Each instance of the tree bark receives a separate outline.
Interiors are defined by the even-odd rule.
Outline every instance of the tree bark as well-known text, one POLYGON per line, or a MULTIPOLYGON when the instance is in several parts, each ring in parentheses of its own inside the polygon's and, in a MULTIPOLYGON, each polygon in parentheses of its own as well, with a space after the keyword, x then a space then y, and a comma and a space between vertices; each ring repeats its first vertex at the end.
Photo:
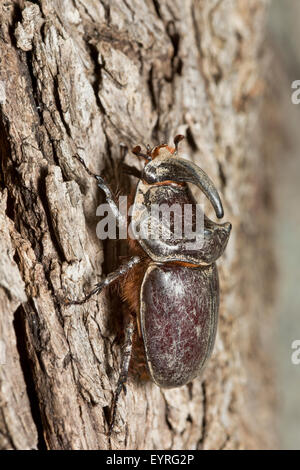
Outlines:
MULTIPOLYGON (((0 447, 8 449, 107 449, 110 445, 114 449, 229 449, 274 447, 276 442, 272 360, 271 270, 272 256, 269 221, 271 188, 260 147, 259 124, 263 62, 261 58, 266 0, 162 0, 112 0, 41 0, 33 2, 1 1, 0 70, 1 141, 0 278, 0 338, 7 357, 0 367, 0 447), (218 261, 221 291, 219 328, 214 352, 203 378, 179 389, 161 390, 153 382, 142 380, 132 366, 126 395, 121 394, 116 425, 109 444, 107 421, 120 367, 122 335, 122 302, 106 291, 83 306, 64 306, 61 299, 67 294, 75 299, 114 268, 125 251, 114 243, 102 243, 96 236, 96 207, 104 197, 73 155, 77 152, 94 172, 103 175, 115 189, 128 188, 130 181, 120 173, 119 145, 156 144, 169 140, 177 133, 186 134, 181 150, 207 172, 221 193, 227 220, 233 223, 233 231, 225 255, 218 261)), ((126 161, 138 165, 130 155, 126 161)))

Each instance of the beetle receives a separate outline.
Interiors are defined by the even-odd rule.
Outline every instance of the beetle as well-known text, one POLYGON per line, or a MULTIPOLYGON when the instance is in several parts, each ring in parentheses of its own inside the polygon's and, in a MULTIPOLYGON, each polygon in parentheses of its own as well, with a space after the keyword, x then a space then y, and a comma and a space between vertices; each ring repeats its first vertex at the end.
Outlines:
MULTIPOLYGON (((119 378, 111 409, 111 416, 108 434, 113 430, 119 396, 126 383, 131 355, 135 325, 143 342, 147 366, 151 379, 161 388, 173 388, 183 386, 202 373, 213 350, 217 328, 219 300, 219 285, 216 261, 223 253, 226 247, 232 227, 230 223, 217 224, 204 215, 204 228, 201 248, 190 247, 185 238, 178 239, 174 236, 167 239, 156 237, 129 239, 130 259, 109 275, 82 299, 74 300, 67 299, 67 304, 83 304, 104 288, 117 281, 120 282, 122 297, 129 309, 119 378)), ((142 171, 124 164, 125 172, 138 178, 138 182, 134 191, 132 219, 136 227, 141 223, 145 214, 149 216, 152 204, 178 204, 182 207, 189 203, 193 210, 194 227, 196 202, 187 183, 196 185, 206 196, 211 203, 218 218, 222 218, 224 213, 220 197, 213 183, 204 171, 194 163, 179 156, 178 144, 184 137, 178 134, 174 139, 174 147, 166 144, 161 144, 151 149, 148 145, 145 153, 140 146, 133 147, 132 152, 146 161, 142 171)), ((98 185, 104 192, 108 203, 114 215, 120 223, 122 216, 119 212, 116 200, 111 190, 102 177, 91 172, 79 154, 75 155, 87 172, 97 180, 98 185)))

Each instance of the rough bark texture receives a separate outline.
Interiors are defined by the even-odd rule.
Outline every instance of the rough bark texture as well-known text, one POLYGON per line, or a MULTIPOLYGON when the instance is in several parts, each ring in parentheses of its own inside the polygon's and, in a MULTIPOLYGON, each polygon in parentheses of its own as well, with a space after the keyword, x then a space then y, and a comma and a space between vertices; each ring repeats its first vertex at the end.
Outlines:
POLYGON ((73 156, 77 151, 94 171, 104 175, 114 188, 128 187, 129 180, 119 172, 119 144, 160 143, 182 132, 187 138, 181 148, 209 174, 222 194, 226 217, 234 226, 226 253, 219 262, 221 290, 220 321, 214 353, 203 379, 179 389, 165 391, 131 373, 126 396, 121 395, 111 446, 115 449, 213 449, 266 448, 275 446, 273 385, 270 352, 272 325, 269 303, 270 259, 267 211, 269 186, 260 149, 258 114, 262 88, 259 58, 263 41, 265 0, 123 0, 42 0, 29 2, 1 0, 0 69, 1 132, 0 291, 0 338, 6 347, 6 363, 0 366, 0 444, 2 448, 105 449, 110 445, 107 436, 107 417, 119 371, 122 335, 121 302, 105 293, 81 307, 64 307, 61 302, 61 296, 79 297, 86 288, 101 278, 103 260, 107 273, 119 262, 115 244, 102 244, 96 236, 96 208, 103 196, 73 156))

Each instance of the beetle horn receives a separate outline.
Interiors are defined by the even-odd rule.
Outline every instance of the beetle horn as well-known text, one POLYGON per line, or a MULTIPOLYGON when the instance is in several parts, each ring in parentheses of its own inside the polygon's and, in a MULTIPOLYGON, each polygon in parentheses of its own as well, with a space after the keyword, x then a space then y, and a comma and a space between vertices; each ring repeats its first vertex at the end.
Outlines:
POLYGON ((166 157, 162 159, 158 158, 148 163, 144 168, 142 178, 149 184, 153 184, 165 181, 186 182, 197 185, 210 201, 218 218, 222 218, 224 214, 220 197, 213 183, 204 171, 194 163, 182 158, 166 157))

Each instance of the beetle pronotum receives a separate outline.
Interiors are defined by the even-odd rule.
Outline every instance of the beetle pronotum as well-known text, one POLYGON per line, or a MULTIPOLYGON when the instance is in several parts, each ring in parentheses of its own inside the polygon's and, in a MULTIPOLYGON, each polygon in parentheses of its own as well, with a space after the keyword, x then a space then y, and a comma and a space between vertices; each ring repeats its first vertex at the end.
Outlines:
MULTIPOLYGON (((160 387, 172 388, 182 386, 201 374, 212 352, 216 334, 219 300, 218 274, 215 262, 225 250, 231 230, 231 223, 217 224, 204 215, 203 243, 200 249, 191 249, 185 238, 168 240, 149 237, 145 239, 129 240, 130 259, 118 269, 110 274, 81 300, 67 300, 68 304, 82 304, 106 287, 119 279, 123 298, 129 309, 121 369, 117 386, 112 405, 109 435, 113 429, 119 396, 126 383, 132 348, 132 342, 136 323, 138 327, 138 334, 142 337, 148 370, 153 381, 160 387)), ((152 204, 178 204, 182 207, 186 204, 191 204, 194 210, 196 202, 189 189, 187 183, 194 184, 200 188, 210 201, 218 218, 223 218, 223 207, 218 193, 214 185, 205 172, 192 162, 178 156, 178 145, 184 136, 179 135, 174 138, 174 147, 163 144, 143 152, 139 145, 132 150, 134 154, 145 159, 146 163, 142 171, 126 165, 126 172, 137 177, 139 181, 135 190, 132 218, 137 225, 140 221, 141 213, 137 208, 137 201, 142 201, 146 211, 150 211, 152 204)), ((115 217, 121 218, 113 193, 101 177, 92 173, 77 154, 77 159, 83 164, 87 172, 97 180, 115 217)))

